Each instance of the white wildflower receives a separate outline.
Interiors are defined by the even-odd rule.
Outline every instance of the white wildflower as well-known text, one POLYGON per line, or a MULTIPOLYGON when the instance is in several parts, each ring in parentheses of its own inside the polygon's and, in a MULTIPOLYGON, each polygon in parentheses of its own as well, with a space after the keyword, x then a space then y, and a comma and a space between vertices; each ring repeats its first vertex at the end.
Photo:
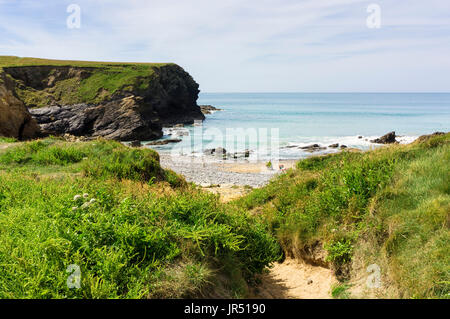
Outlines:
POLYGON ((83 209, 84 209, 90 206, 90 202, 88 202, 84 203, 81 207, 83 209))

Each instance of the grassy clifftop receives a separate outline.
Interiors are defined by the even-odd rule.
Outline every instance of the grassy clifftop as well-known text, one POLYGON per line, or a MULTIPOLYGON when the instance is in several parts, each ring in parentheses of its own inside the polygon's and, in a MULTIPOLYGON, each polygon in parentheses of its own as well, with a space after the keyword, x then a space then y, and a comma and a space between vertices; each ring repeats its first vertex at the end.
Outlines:
POLYGON ((127 92, 146 91, 155 76, 155 71, 163 67, 179 67, 171 63, 122 63, 52 60, 32 58, 24 58, 8 56, 0 56, 0 69, 12 76, 17 83, 16 91, 20 99, 29 107, 43 107, 56 103, 66 105, 80 103, 99 103, 109 99, 120 91, 127 92))
POLYGON ((0 67, 8 67, 31 66, 68 66, 87 67, 91 67, 98 68, 112 66, 116 67, 137 66, 158 67, 160 66, 171 65, 174 63, 140 63, 106 62, 86 61, 68 60, 57 60, 51 59, 31 58, 27 57, 7 56, 0 56, 0 67))

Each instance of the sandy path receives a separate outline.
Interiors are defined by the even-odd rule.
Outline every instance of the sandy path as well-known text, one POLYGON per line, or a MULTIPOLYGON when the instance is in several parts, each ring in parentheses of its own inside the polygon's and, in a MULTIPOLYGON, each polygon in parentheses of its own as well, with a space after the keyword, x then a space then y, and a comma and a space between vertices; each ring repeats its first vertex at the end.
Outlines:
MULTIPOLYGON (((202 186, 205 191, 219 194, 221 202, 228 202, 243 196, 252 189, 243 185, 249 185, 259 187, 267 183, 269 179, 278 173, 282 173, 277 166, 274 171, 268 171, 265 162, 246 162, 194 163, 182 158, 170 158, 166 156, 161 156, 162 166, 170 168, 202 186)), ((265 274, 261 276, 261 284, 250 290, 250 298, 265 299, 322 299, 331 298, 331 288, 336 280, 331 270, 325 268, 302 263, 292 259, 286 259, 282 264, 277 263, 265 274)), ((286 160, 278 162, 286 169, 294 167, 296 160, 286 160)))
POLYGON ((331 288, 334 283, 337 282, 331 270, 321 267, 300 263, 292 259, 286 259, 282 264, 275 264, 268 274, 263 275, 261 279, 262 281, 258 287, 254 288, 251 294, 251 298, 272 299, 327 299, 331 298, 331 288))

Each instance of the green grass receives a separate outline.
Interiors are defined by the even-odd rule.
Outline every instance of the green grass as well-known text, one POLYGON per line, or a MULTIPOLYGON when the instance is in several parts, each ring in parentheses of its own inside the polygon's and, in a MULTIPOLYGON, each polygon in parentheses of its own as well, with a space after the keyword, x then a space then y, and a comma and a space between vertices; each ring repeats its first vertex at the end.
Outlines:
POLYGON ((7 137, 0 136, 0 143, 14 143, 18 141, 15 138, 7 137))
POLYGON ((351 272, 352 264, 363 263, 363 269, 373 262, 382 266, 384 278, 389 278, 397 286, 400 297, 439 298, 448 298, 450 275, 450 234, 449 230, 450 210, 450 177, 447 169, 450 161, 449 133, 409 145, 397 145, 363 153, 346 151, 332 155, 314 157, 298 162, 296 169, 291 169, 265 186, 236 201, 232 205, 254 212, 265 220, 273 235, 277 237, 286 254, 293 255, 320 242, 326 253, 326 258, 341 279, 349 279, 357 274, 351 272))
POLYGON ((26 57, 8 56, 0 56, 0 67, 11 67, 34 66, 67 66, 84 67, 88 67, 99 68, 107 66, 115 66, 119 67, 124 66, 164 66, 172 63, 143 63, 131 62, 127 63, 121 62, 103 62, 89 61, 67 60, 62 60, 46 59, 26 57))
POLYGON ((348 291, 350 287, 349 285, 343 283, 339 283, 332 286, 331 296, 336 299, 350 299, 351 297, 350 293, 348 291))
POLYGON ((19 143, 0 151, 0 298, 173 298, 201 296, 220 281, 227 296, 241 296, 246 292, 239 287, 280 255, 280 249, 274 238, 267 232, 266 225, 243 211, 228 212, 215 195, 202 192, 173 173, 161 170, 157 153, 148 149, 131 149, 117 142, 100 140, 91 142, 69 143, 55 138, 19 143), (67 268, 74 264, 81 268, 81 289, 69 289, 67 268), (221 278, 231 278, 224 283, 221 278))
MULTIPOLYGON (((16 79, 15 81, 20 84, 16 89, 17 94, 27 107, 43 107, 56 102, 60 104, 93 103, 99 103, 111 99, 115 94, 119 93, 131 92, 138 93, 148 89, 152 81, 157 77, 156 70, 162 67, 171 66, 175 65, 171 63, 124 63, 102 62, 76 61, 54 60, 31 58, 24 58, 8 56, 0 56, 0 72, 3 72, 2 68, 11 68, 37 66, 65 67, 84 70, 85 76, 79 76, 73 75, 67 78, 55 81, 54 85, 43 89, 36 89, 24 82, 16 79)), ((56 71, 54 69, 48 76, 54 75, 56 71)), ((44 78, 41 81, 49 81, 43 74, 44 78)))

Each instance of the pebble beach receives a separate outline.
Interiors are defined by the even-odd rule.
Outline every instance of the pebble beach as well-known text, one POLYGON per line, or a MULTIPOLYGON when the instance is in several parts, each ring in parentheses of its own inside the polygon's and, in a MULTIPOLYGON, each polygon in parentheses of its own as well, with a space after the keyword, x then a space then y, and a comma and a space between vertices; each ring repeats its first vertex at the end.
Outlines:
MULTIPOLYGON (((268 183, 275 175, 283 172, 278 166, 272 170, 267 168, 265 162, 255 162, 246 160, 232 161, 216 161, 206 157, 200 158, 196 158, 184 156, 173 156, 169 154, 160 154, 160 161, 163 168, 171 169, 177 173, 183 175, 187 181, 195 183, 203 187, 207 187, 220 185, 239 186, 249 186, 254 188, 261 187, 268 183)), ((292 167, 296 162, 293 160, 279 161, 279 165, 283 165, 285 169, 292 167)))

